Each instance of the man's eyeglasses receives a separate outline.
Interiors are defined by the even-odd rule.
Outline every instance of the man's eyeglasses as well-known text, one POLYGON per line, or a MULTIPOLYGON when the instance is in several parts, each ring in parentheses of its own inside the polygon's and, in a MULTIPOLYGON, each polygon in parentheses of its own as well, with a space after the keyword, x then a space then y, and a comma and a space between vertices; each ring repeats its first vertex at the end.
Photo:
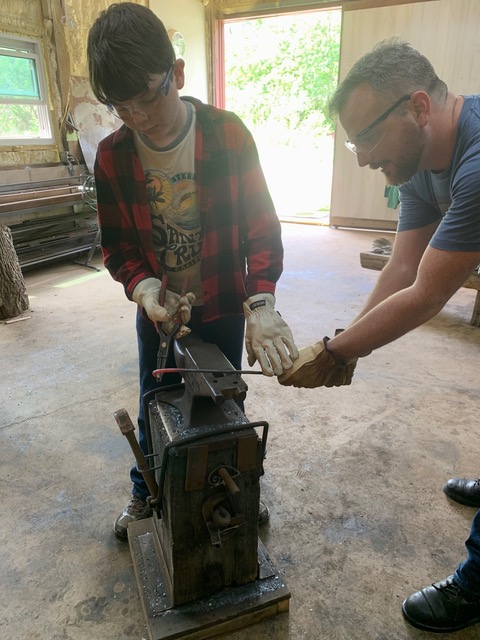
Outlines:
POLYGON ((355 137, 357 141, 356 143, 349 140, 345 141, 345 146, 351 151, 356 154, 361 153, 369 153, 377 146, 383 137, 378 138, 369 136, 373 129, 383 121, 402 103, 410 99, 412 95, 404 95, 369 125, 360 131, 355 137), (364 141, 360 140, 364 137, 364 141))
POLYGON ((121 119, 127 119, 132 117, 134 112, 148 118, 149 111, 161 97, 166 97, 168 93, 173 76, 173 66, 172 66, 163 80, 157 87, 151 90, 152 94, 140 100, 135 101, 128 105, 118 105, 108 104, 107 107, 115 116, 121 119))

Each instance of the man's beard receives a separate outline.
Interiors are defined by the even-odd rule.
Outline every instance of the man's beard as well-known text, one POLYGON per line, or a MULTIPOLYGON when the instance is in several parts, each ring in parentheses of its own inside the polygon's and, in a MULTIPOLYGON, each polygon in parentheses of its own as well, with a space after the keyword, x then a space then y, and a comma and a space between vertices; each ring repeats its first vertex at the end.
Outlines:
POLYGON ((401 186, 407 182, 418 172, 424 148, 424 141, 425 137, 423 127, 419 132, 418 128, 413 125, 406 128, 403 137, 404 141, 401 155, 398 161, 394 163, 395 172, 390 177, 386 175, 387 183, 393 186, 401 186))

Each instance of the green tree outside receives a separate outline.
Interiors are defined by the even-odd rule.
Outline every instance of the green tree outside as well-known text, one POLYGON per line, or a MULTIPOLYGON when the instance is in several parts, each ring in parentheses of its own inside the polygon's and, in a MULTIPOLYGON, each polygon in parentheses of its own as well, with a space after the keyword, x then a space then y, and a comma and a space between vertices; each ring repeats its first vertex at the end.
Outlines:
POLYGON ((225 29, 225 84, 226 106, 237 113, 252 131, 258 146, 262 164, 279 217, 305 217, 324 218, 330 207, 334 123, 329 118, 327 108, 328 99, 337 87, 340 44, 341 10, 330 10, 227 23, 225 29))
MULTIPOLYGON (((7 55, 0 55, 0 102, 2 98, 27 100, 40 98, 36 78, 36 74, 33 61, 29 59, 7 55)), ((32 137, 40 134, 40 129, 35 105, 23 104, 15 104, 4 102, 0 107, 0 137, 32 137)))
POLYGON ((327 114, 327 103, 337 84, 340 40, 340 21, 341 15, 338 10, 305 14, 296 20, 285 20, 286 16, 235 22, 227 25, 228 35, 225 56, 227 102, 235 105, 236 112, 248 123, 256 125, 274 122, 294 131, 306 126, 312 135, 334 132, 334 125, 327 114))

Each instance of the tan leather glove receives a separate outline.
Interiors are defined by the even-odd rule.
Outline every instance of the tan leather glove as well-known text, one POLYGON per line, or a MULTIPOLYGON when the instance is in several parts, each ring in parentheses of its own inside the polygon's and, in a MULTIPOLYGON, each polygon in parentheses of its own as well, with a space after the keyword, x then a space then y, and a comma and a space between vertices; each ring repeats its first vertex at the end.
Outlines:
POLYGON ((298 350, 294 342, 291 330, 286 323, 275 309, 275 297, 269 293, 252 295, 243 304, 246 321, 246 329, 245 342, 249 366, 253 366, 257 359, 263 372, 267 376, 280 375, 285 371, 290 369, 298 356, 298 350))
POLYGON ((194 294, 190 292, 182 296, 166 289, 164 306, 159 304, 159 296, 161 285, 161 281, 155 278, 146 278, 138 283, 135 287, 132 293, 132 298, 138 305, 144 309, 148 317, 155 323, 165 323, 163 327, 169 333, 175 324, 179 324, 185 325, 190 321, 191 315, 191 308, 195 300, 194 294))
POLYGON ((291 368, 277 379, 283 386, 293 386, 299 388, 315 388, 321 386, 331 387, 335 386, 350 385, 356 364, 356 360, 346 362, 342 361, 337 361, 334 355, 329 351, 327 345, 330 338, 326 337, 323 340, 299 350, 299 357, 291 368))

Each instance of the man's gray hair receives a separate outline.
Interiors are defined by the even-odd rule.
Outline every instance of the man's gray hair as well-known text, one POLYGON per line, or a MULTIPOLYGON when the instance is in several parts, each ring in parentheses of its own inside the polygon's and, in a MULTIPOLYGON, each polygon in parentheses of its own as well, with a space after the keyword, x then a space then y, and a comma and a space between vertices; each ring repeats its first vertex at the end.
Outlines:
POLYGON ((407 95, 417 90, 424 90, 435 100, 445 100, 448 92, 447 86, 437 75, 431 63, 427 58, 408 43, 392 38, 379 43, 369 52, 357 61, 337 88, 330 100, 328 107, 330 117, 335 117, 343 108, 353 90, 361 84, 369 84, 377 93, 388 95, 393 99, 402 95, 407 95))

